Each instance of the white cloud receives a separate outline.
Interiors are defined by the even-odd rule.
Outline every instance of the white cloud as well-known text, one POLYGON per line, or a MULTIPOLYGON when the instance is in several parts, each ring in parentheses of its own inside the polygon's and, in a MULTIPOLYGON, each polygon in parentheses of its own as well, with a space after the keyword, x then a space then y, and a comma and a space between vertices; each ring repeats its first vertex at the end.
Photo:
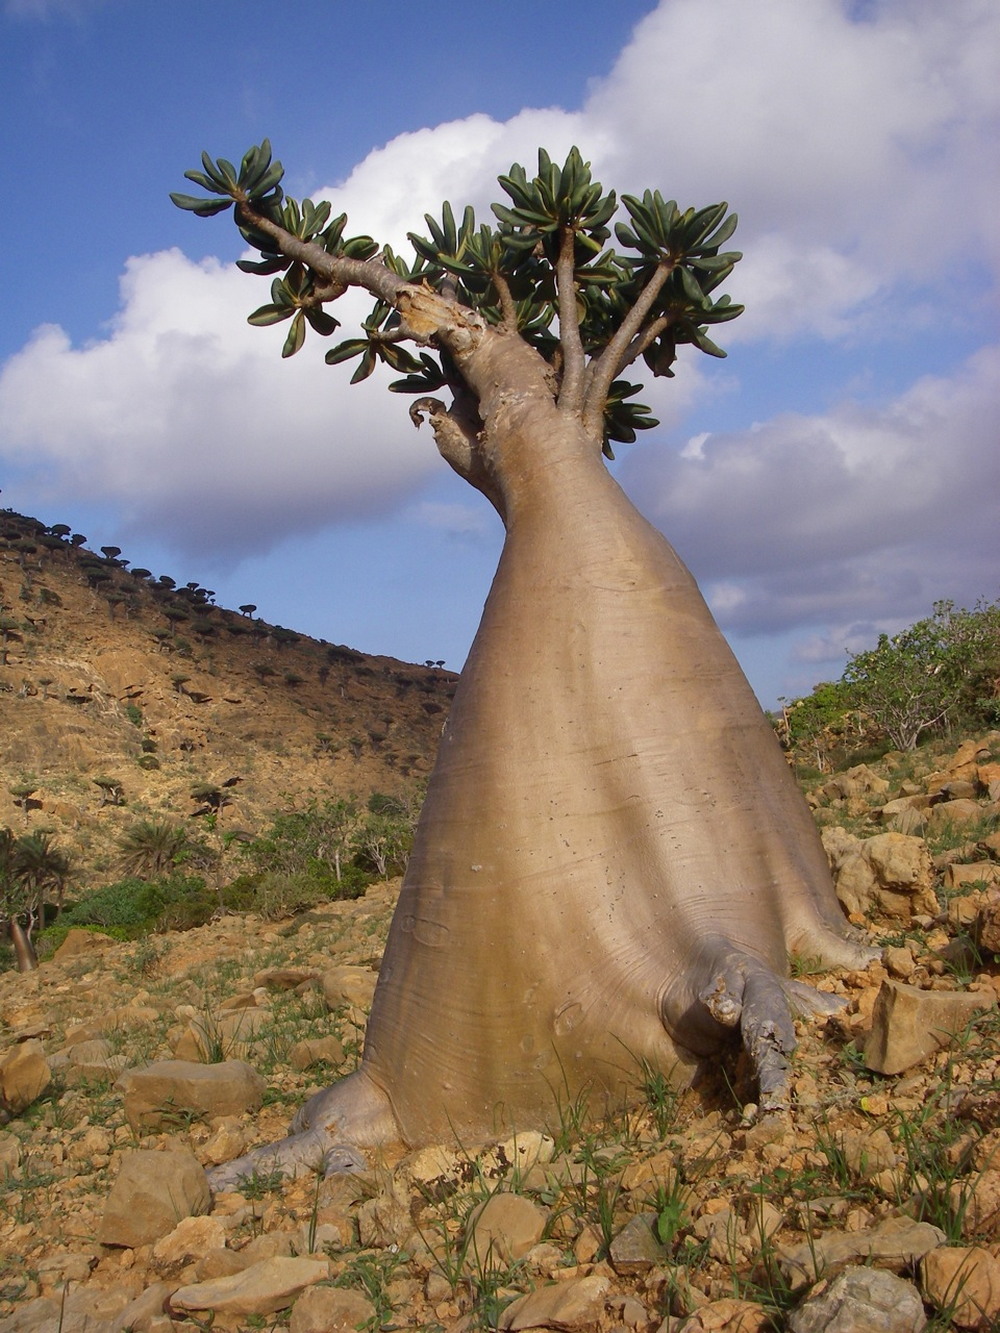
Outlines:
POLYGON ((979 595, 995 596, 1000 577, 1000 551, 995 540, 1000 522, 1000 456, 996 448, 1000 347, 982 349, 953 377, 927 376, 882 408, 863 408, 850 401, 824 416, 783 415, 744 431, 708 436, 697 451, 653 448, 629 456, 624 481, 693 567, 723 625, 741 632, 774 632, 796 626, 856 620, 899 623, 928 613, 934 599, 949 596, 972 603, 979 595))
POLYGON ((348 390, 345 379, 308 348, 283 366, 277 358, 285 329, 257 330, 244 323, 247 310, 267 293, 256 293, 247 277, 210 259, 198 265, 174 251, 129 260, 122 286, 122 307, 106 338, 75 349, 61 330, 45 326, 5 367, 0 380, 0 410, 7 458, 24 467, 37 467, 39 490, 50 500, 92 497, 118 503, 126 517, 125 531, 152 528, 170 532, 173 543, 190 552, 224 549, 233 558, 267 549, 290 533, 389 511, 433 468, 436 456, 428 439, 417 441, 402 401, 373 381, 348 390))
MULTIPOLYGON (((859 21, 845 1, 663 0, 578 112, 529 108, 502 124, 482 114, 403 135, 366 157, 343 182, 317 192, 350 214, 350 228, 399 245, 443 199, 474 203, 482 217, 498 192, 493 178, 517 159, 531 169, 539 142, 559 155, 577 141, 607 185, 636 191, 656 184, 688 203, 727 197, 742 214, 740 241, 749 251, 731 286, 751 307, 726 333, 726 342, 807 334, 823 339, 894 332, 902 320, 949 318, 977 299, 971 287, 958 287, 967 255, 997 257, 987 164, 995 153, 1000 88, 988 54, 1000 35, 1000 7, 991 0, 881 0, 859 21)), ((198 265, 174 251, 128 260, 119 312, 101 339, 75 348, 59 328, 41 328, 0 377, 0 456, 38 471, 38 493, 52 500, 90 497, 118 505, 134 529, 158 530, 187 552, 225 551, 231 559, 268 549, 288 534, 398 511, 439 464, 428 433, 414 434, 401 401, 374 382, 350 388, 342 368, 326 368, 316 339, 284 365, 277 356, 284 330, 249 329, 244 315, 267 298, 266 285, 207 259, 198 265)), ((726 606, 736 571, 742 596, 727 611, 743 625, 787 624, 825 607, 839 616, 923 595, 928 560, 949 563, 955 527, 982 521, 996 458, 985 359, 954 381, 925 381, 880 414, 846 404, 824 418, 778 417, 751 433, 695 439, 679 460, 645 445, 627 453, 625 473, 656 495, 656 511, 726 606)), ((729 392, 733 381, 713 362, 710 376, 689 356, 674 381, 654 383, 640 395, 670 427, 705 392, 729 392)), ((202 228, 207 245, 222 226, 178 216, 178 229, 202 228)), ((344 300, 334 310, 346 320, 366 304, 344 300)))
POLYGON ((490 506, 481 502, 470 504, 426 501, 417 506, 413 512, 417 521, 428 527, 442 532, 450 537, 479 540, 485 538, 493 541, 500 530, 498 518, 490 506))

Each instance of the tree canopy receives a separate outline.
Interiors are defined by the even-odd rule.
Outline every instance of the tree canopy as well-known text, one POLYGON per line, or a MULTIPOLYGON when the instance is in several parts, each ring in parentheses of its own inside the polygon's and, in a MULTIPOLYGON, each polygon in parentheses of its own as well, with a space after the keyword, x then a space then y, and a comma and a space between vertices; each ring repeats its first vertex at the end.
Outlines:
POLYGON ((659 424, 634 397, 642 386, 619 377, 640 358, 654 376, 671 376, 678 347, 687 343, 714 357, 726 354, 707 334, 710 327, 736 318, 744 307, 717 293, 742 255, 723 249, 738 225, 726 202, 686 210, 652 190, 638 196, 605 192, 575 146, 561 167, 541 148, 533 178, 517 163, 498 182, 510 202, 493 204, 494 223, 478 222, 470 205, 458 216, 446 201, 439 219, 425 214, 428 236, 408 234, 414 257, 409 260, 368 236, 347 236, 347 214, 332 217, 330 203, 286 197, 280 185, 284 172, 266 140, 246 153, 240 165, 202 153, 202 169, 184 173, 208 195, 171 194, 174 203, 203 217, 232 209, 241 234, 262 258, 237 261, 243 271, 272 278, 270 300, 249 315, 250 324, 265 326, 291 321, 282 356, 299 352, 309 329, 328 338, 341 326, 327 308, 351 286, 363 287, 377 299, 359 334, 342 340, 326 353, 327 364, 358 361, 351 382, 363 381, 381 361, 402 376, 390 385, 392 391, 425 395, 447 386, 460 400, 469 392, 455 364, 455 321, 431 315, 417 294, 431 292, 474 312, 487 327, 518 335, 547 362, 552 395, 561 410, 579 414, 588 431, 610 458, 613 442, 633 442, 637 432, 659 424))

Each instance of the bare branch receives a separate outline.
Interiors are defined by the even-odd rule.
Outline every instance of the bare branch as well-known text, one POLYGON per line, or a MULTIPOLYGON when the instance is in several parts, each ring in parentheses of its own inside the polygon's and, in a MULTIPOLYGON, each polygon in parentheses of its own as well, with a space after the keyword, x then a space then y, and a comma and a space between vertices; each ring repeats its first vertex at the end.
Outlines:
POLYGON ((662 260, 659 264, 620 326, 599 357, 592 361, 587 370, 583 406, 584 427, 593 438, 600 441, 602 434, 603 413, 611 384, 620 370, 635 357, 628 355, 633 340, 642 333, 644 322, 669 276, 677 266, 677 260, 662 260))
POLYGON ((402 290, 411 285, 387 267, 378 257, 365 261, 357 260, 341 255, 332 255, 314 241, 304 241, 256 210, 245 200, 237 204, 237 215, 240 222, 273 239, 278 252, 302 263, 316 274, 326 279, 332 295, 323 299, 335 299, 351 286, 358 286, 367 290, 374 296, 395 307, 402 290))
POLYGON ((515 303, 505 276, 498 272, 494 272, 491 277, 498 294, 502 318, 501 327, 503 331, 513 333, 517 331, 517 312, 515 303))
POLYGON ((676 317, 663 314, 643 329, 633 340, 619 360, 615 375, 620 374, 627 366, 631 364, 669 327, 676 322, 676 317))
POLYGON ((571 226, 562 229, 556 269, 560 339, 563 349, 564 368, 558 404, 563 410, 576 411, 581 407, 584 387, 585 360, 579 327, 579 315, 577 306, 575 274, 575 235, 571 226))

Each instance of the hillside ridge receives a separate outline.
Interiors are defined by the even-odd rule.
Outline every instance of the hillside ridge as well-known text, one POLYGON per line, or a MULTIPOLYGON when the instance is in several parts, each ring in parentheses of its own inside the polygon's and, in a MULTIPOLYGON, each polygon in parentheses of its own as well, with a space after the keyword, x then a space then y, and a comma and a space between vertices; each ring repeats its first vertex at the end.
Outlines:
POLYGON ((217 606, 211 590, 131 568, 115 546, 96 554, 70 528, 0 510, 0 826, 51 833, 94 884, 110 876, 116 837, 135 818, 186 819, 196 812, 192 789, 235 779, 224 816, 226 826, 257 832, 269 814, 333 796, 399 794, 429 774, 457 676, 435 665, 417 665, 308 637, 256 618, 249 603, 242 612, 217 606))

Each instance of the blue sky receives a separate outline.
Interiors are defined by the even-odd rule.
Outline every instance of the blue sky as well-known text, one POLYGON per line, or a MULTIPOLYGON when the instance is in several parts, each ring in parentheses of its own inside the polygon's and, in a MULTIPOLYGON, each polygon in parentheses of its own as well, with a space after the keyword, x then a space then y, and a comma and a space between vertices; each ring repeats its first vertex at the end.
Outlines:
POLYGON ((120 547, 132 563, 211 587, 225 606, 253 601, 268 620, 368 651, 462 666, 494 568, 502 534, 492 511, 438 460, 429 432, 413 432, 402 400, 372 382, 352 390, 315 343, 286 364, 278 356, 283 331, 248 329, 244 315, 266 299, 266 285, 234 270, 240 242, 228 219, 196 220, 167 201, 202 150, 233 158, 269 134, 292 193, 331 198, 359 230, 398 245, 444 197, 486 213, 498 173, 544 144, 557 155, 577 142, 607 187, 640 192, 648 186, 698 207, 725 197, 742 218, 735 242, 746 253, 728 288, 748 313, 725 329, 726 362, 689 354, 676 377, 645 392, 663 425, 620 453, 614 473, 690 564, 765 705, 840 673, 846 653, 929 612, 934 600, 1000 596, 997 274, 1000 10, 992 0, 809 0, 618 0, 612 5, 482 1, 426 8, 311 0, 280 8, 251 0, 149 5, 137 0, 8 0, 0 5, 0 100, 7 170, 0 349, 0 503, 120 547))

